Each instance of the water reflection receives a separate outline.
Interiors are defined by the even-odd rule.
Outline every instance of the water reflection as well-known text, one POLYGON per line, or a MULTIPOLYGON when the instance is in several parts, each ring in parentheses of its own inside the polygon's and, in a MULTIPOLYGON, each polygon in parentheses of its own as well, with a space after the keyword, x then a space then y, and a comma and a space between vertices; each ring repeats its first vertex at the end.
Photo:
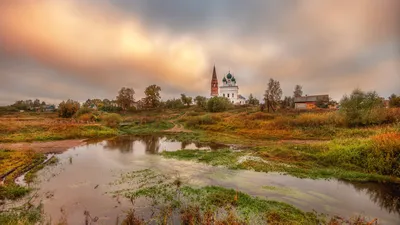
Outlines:
POLYGON ((384 209, 390 213, 400 214, 400 184, 386 183, 370 183, 372 182, 364 183, 352 182, 340 181, 343 183, 347 184, 351 186, 360 192, 365 192, 375 204, 379 205, 381 209, 384 209))
POLYGON ((181 142, 163 136, 147 135, 141 136, 129 136, 119 137, 111 139, 104 141, 104 148, 108 150, 118 150, 122 153, 131 153, 135 151, 135 146, 141 150, 144 148, 146 154, 155 154, 159 153, 163 151, 173 151, 181 149, 193 149, 216 150, 222 148, 226 148, 226 145, 212 143, 210 144, 205 144, 185 141, 181 142), (141 146, 136 146, 139 144, 141 146))
POLYGON ((161 136, 124 136, 103 141, 99 140, 90 142, 87 146, 81 146, 63 153, 58 156, 61 162, 67 162, 69 158, 73 156, 74 164, 60 163, 46 175, 45 170, 41 172, 41 189, 40 193, 46 201, 44 203, 45 212, 55 218, 60 218, 60 208, 65 207, 72 224, 79 224, 84 210, 88 209, 95 215, 99 215, 103 222, 110 218, 115 218, 130 205, 117 203, 108 195, 103 194, 113 189, 108 184, 122 173, 150 168, 163 173, 179 174, 182 179, 192 185, 198 186, 213 185, 231 188, 256 196, 264 197, 268 199, 286 202, 306 211, 316 210, 320 213, 350 217, 362 214, 374 218, 379 218, 380 224, 400 224, 400 184, 355 183, 333 180, 320 180, 302 179, 275 173, 261 173, 252 171, 232 170, 222 167, 213 167, 208 165, 186 161, 167 159, 155 154, 164 151, 174 151, 180 149, 205 149, 212 150, 219 147, 226 148, 227 146, 210 145, 188 142, 180 142, 161 136), (46 198, 48 192, 54 193, 55 198, 51 199, 46 198), (269 189, 264 187, 275 187, 269 189))

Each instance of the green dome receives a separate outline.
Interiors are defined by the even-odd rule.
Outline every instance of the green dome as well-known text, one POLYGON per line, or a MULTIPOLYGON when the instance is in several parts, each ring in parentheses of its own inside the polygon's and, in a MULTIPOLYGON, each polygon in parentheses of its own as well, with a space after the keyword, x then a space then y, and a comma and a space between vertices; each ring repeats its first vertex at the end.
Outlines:
POLYGON ((228 80, 229 79, 233 78, 232 77, 232 76, 229 72, 227 75, 228 80))
POLYGON ((223 82, 227 82, 226 78, 224 76, 223 81, 223 82))
POLYGON ((233 82, 236 82, 235 78, 234 77, 230 80, 233 82))

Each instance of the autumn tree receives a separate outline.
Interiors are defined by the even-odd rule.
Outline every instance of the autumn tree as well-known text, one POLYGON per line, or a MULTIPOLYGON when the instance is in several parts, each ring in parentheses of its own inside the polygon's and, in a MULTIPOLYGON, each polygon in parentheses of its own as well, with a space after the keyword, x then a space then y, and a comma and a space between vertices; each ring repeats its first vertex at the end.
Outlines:
POLYGON ((194 100, 194 101, 199 108, 201 108, 206 109, 207 107, 207 98, 203 96, 197 96, 194 100))
POLYGON ((159 106, 161 101, 161 97, 160 94, 161 88, 158 86, 153 84, 147 87, 144 92, 146 97, 143 99, 144 103, 147 108, 155 108, 159 106))
POLYGON ((188 108, 192 103, 192 97, 189 97, 184 94, 181 94, 181 99, 182 103, 186 105, 188 108))
POLYGON ((259 105, 259 100, 256 98, 251 94, 250 94, 247 101, 247 104, 252 105, 259 105))
POLYGON ((135 91, 131 88, 129 88, 123 87, 119 92, 117 98, 116 96, 116 101, 119 107, 121 107, 121 109, 125 111, 129 109, 133 104, 135 99, 134 98, 135 91))
POLYGON ((269 81, 267 90, 266 90, 264 95, 264 99, 268 113, 269 112, 271 111, 269 110, 276 111, 278 105, 279 105, 282 95, 282 90, 280 86, 280 82, 275 80, 271 78, 269 81))
POLYGON ((76 101, 69 99, 66 101, 64 101, 60 103, 58 108, 59 112, 59 116, 65 118, 71 118, 80 108, 80 103, 76 101))

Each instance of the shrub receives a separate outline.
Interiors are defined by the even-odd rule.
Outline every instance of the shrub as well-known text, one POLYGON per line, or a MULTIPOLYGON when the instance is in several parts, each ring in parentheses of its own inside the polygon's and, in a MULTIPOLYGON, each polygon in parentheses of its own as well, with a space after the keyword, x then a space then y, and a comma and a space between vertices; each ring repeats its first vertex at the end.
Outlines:
POLYGON ((372 139, 372 149, 368 156, 368 167, 371 172, 376 172, 380 174, 387 175, 392 175, 400 177, 400 133, 396 133, 392 132, 393 133, 388 133, 375 136, 372 139))
POLYGON ((83 107, 79 109, 74 115, 75 118, 78 118, 85 114, 89 114, 94 111, 92 110, 94 109, 86 108, 88 107, 83 107))
POLYGON ((83 114, 78 117, 78 119, 85 122, 94 121, 95 121, 95 117, 94 115, 90 113, 85 113, 87 114, 83 114))
POLYGON ((341 106, 340 110, 343 114, 348 125, 353 126, 362 125, 379 124, 385 121, 385 117, 383 105, 383 102, 376 92, 364 92, 359 89, 355 89, 350 96, 345 95, 340 102, 341 106))
POLYGON ((226 98, 224 97, 213 97, 207 101, 207 107, 208 111, 213 112, 222 112, 227 110, 233 107, 232 103, 226 98))
POLYGON ((101 118, 103 122, 106 126, 114 128, 118 127, 120 122, 122 122, 122 118, 119 114, 115 113, 111 113, 107 114, 104 114, 101 118))
POLYGON ((215 124, 220 120, 218 117, 210 115, 203 115, 205 116, 201 116, 191 117, 187 119, 186 124, 187 126, 196 128, 202 125, 210 125, 215 124))
POLYGON ((79 110, 80 106, 79 102, 69 99, 66 101, 64 101, 60 103, 58 108, 59 112, 59 116, 65 118, 70 118, 79 110))

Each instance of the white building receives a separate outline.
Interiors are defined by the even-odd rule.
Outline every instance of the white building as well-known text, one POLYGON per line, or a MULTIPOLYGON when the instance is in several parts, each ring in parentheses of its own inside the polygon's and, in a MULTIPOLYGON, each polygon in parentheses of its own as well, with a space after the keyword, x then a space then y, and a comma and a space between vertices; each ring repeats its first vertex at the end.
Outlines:
POLYGON ((230 73, 229 73, 222 79, 223 85, 219 87, 219 96, 225 97, 229 99, 233 104, 245 104, 245 98, 239 95, 239 87, 237 86, 235 77, 230 73))

